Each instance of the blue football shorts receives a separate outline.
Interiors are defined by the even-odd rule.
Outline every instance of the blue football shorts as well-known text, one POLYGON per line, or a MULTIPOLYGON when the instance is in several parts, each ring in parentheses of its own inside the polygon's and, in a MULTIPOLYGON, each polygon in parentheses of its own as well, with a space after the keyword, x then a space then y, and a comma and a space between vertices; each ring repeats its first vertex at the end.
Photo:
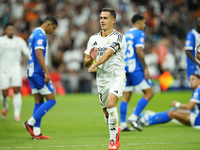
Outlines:
POLYGON ((145 76, 143 71, 142 70, 140 71, 128 72, 126 74, 127 81, 126 84, 124 91, 124 92, 136 90, 142 90, 150 88, 152 86, 151 84, 151 80, 149 79, 145 80, 145 76))
POLYGON ((44 75, 33 75, 32 77, 28 77, 31 88, 32 94, 40 93, 42 95, 47 95, 53 92, 54 92, 54 87, 53 89, 52 81, 48 82, 50 83, 45 83, 44 80, 45 79, 44 75))

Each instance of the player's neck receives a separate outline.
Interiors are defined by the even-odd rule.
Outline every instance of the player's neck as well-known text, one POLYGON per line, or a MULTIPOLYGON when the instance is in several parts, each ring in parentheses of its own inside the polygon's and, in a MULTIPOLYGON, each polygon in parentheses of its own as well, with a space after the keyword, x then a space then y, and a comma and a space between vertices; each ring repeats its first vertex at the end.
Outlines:
POLYGON ((102 37, 106 37, 112 33, 114 31, 112 27, 111 29, 107 30, 103 30, 101 31, 101 35, 102 37))

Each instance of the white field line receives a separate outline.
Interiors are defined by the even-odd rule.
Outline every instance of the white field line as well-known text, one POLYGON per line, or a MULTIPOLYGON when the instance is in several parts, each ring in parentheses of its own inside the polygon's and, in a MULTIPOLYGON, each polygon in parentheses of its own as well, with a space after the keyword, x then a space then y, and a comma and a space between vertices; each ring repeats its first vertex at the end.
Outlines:
MULTIPOLYGON (((83 145, 59 145, 43 146, 18 146, 8 147, 10 146, 6 147, 0 147, 0 149, 28 149, 43 148, 60 148, 75 147, 93 147, 106 146, 109 144, 87 144, 83 145)), ((159 142, 157 143, 132 143, 120 144, 123 145, 134 145, 132 146, 137 145, 167 145, 171 144, 169 145, 174 144, 199 144, 200 142, 159 142)))

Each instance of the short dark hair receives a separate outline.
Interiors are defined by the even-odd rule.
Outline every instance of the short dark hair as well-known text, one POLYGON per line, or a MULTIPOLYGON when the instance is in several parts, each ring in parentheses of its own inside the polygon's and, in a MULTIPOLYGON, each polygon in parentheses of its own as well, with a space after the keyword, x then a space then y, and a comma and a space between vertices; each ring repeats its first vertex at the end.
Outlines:
POLYGON ((14 23, 10 22, 8 22, 5 27, 5 29, 9 26, 14 26, 14 23))
POLYGON ((200 79, 200 75, 196 73, 191 74, 195 76, 198 78, 199 79, 200 79))
POLYGON ((114 10, 110 8, 103 8, 101 12, 106 11, 110 12, 110 13, 114 18, 115 20, 116 18, 116 14, 115 10, 114 10))
POLYGON ((49 21, 54 25, 58 25, 58 23, 55 17, 53 16, 47 16, 45 20, 43 21, 45 22, 49 21))
POLYGON ((143 20, 145 18, 143 16, 139 14, 135 14, 132 18, 131 20, 133 24, 137 21, 139 20, 143 20))

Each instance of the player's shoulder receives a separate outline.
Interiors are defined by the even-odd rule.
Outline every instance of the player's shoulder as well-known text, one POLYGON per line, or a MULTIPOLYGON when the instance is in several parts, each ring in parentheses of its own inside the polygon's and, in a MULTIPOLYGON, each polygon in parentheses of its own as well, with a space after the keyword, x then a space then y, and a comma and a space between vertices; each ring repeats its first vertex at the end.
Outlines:
POLYGON ((125 35, 130 35, 131 34, 135 36, 145 36, 145 32, 142 30, 140 30, 136 28, 131 28, 123 35, 127 36, 125 35))
POLYGON ((117 40, 118 42, 122 42, 123 38, 124 40, 124 35, 116 30, 115 30, 107 37, 110 37, 112 40, 112 38, 117 40))
POLYGON ((38 37, 45 38, 45 34, 43 32, 40 28, 36 28, 33 32, 32 34, 36 37, 38 37))
POLYGON ((195 32, 198 32, 194 29, 190 30, 187 34, 187 38, 189 36, 194 36, 195 32))

